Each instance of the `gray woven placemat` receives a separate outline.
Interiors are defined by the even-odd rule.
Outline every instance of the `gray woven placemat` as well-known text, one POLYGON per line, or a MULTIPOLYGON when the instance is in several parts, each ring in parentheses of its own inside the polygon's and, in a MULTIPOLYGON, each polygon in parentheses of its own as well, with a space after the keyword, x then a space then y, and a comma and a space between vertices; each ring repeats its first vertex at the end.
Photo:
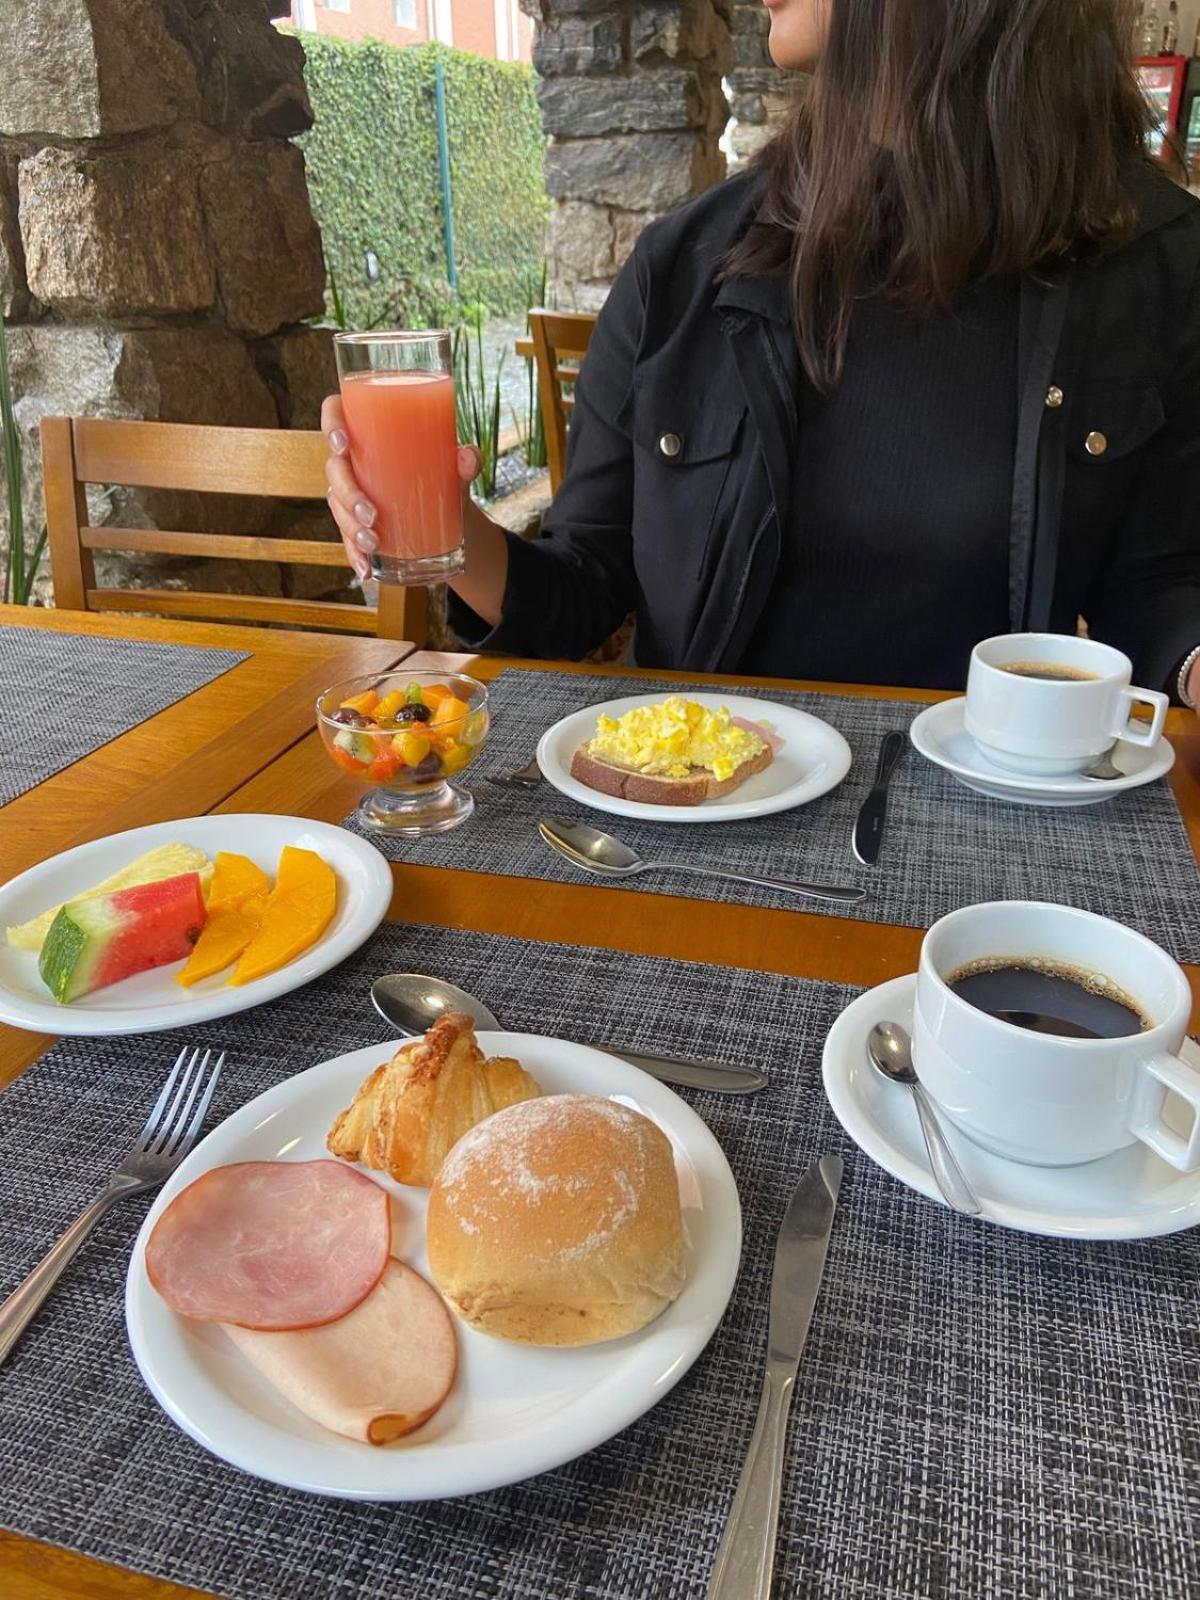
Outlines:
MULTIPOLYGON (((823 1151, 841 1150, 848 1162, 825 1282, 798 1382, 790 1431, 775 1595, 786 1600, 947 1600, 1065 1596, 1160 1600, 1196 1591, 1195 1456, 1198 1380, 1195 1331, 1196 1235, 1117 1245, 1040 1240, 969 1222, 905 1190, 852 1148, 826 1107, 818 1072, 822 1036, 854 991, 813 982, 432 928, 388 926, 358 955, 302 993, 204 1028, 203 1040, 231 1052, 216 1116, 312 1062, 382 1037, 365 988, 381 970, 409 968, 451 975, 488 999, 511 1026, 559 1035, 582 1029, 635 1047, 698 1051, 770 1069, 774 1087, 752 1100, 687 1095, 721 1140, 737 1178, 746 1222, 744 1263, 727 1316, 698 1365, 660 1405, 607 1444, 559 1471, 504 1491, 452 1502, 382 1508, 313 1499, 252 1480, 207 1457, 167 1420, 141 1386, 123 1335, 121 1286, 144 1201, 110 1213, 0 1374, 0 1524, 126 1566, 243 1600, 364 1600, 385 1595, 450 1600, 701 1600, 753 1423, 764 1349, 767 1288, 775 1233, 797 1174, 823 1151)), ((7 1292, 81 1206, 145 1113, 163 1067, 186 1036, 62 1042, 0 1098, 0 1169, 6 1174, 0 1296, 7 1292)))
POLYGON ((5 706, 0 728, 0 805, 5 804, 246 660, 248 652, 53 633, 17 626, 0 627, 0 698, 5 706))
POLYGON ((450 834, 412 841, 369 836, 391 859, 553 881, 583 881, 585 876, 542 843, 535 825, 544 816, 587 821, 617 834, 644 854, 681 857, 760 876, 866 885, 869 897, 856 907, 810 902, 737 884, 679 874, 649 873, 626 880, 588 879, 632 891, 814 910, 829 915, 924 928, 960 905, 995 899, 1045 899, 1099 912, 1144 932, 1182 961, 1200 960, 1200 873, 1169 785, 1162 780, 1094 807, 1064 810, 1016 806, 976 794, 908 749, 893 779, 883 853, 877 868, 862 868, 853 857, 850 844, 854 821, 873 780, 880 740, 889 729, 907 729, 921 704, 731 687, 730 691, 779 700, 823 718, 845 735, 855 758, 849 777, 834 792, 802 808, 755 821, 685 826, 636 822, 579 806, 547 784, 531 790, 488 784, 483 773, 523 766, 531 757, 541 733, 557 719, 585 706, 630 693, 679 693, 679 683, 512 669, 499 675, 492 692, 493 730, 481 762, 464 777, 478 804, 474 818, 450 834))

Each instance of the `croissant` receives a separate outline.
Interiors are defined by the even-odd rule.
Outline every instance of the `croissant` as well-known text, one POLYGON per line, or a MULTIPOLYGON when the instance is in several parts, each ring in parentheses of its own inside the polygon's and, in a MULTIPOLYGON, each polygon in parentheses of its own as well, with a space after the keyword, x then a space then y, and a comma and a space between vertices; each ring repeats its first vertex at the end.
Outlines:
POLYGON ((476 1040, 473 1020, 465 1014, 449 1013, 440 1018, 423 1037, 407 1043, 365 1080, 352 1104, 336 1118, 327 1140, 327 1149, 337 1157, 388 1173, 398 1183, 420 1186, 431 1185, 447 1152, 466 1131, 498 1110, 541 1094, 540 1086, 513 1058, 485 1058, 476 1040))

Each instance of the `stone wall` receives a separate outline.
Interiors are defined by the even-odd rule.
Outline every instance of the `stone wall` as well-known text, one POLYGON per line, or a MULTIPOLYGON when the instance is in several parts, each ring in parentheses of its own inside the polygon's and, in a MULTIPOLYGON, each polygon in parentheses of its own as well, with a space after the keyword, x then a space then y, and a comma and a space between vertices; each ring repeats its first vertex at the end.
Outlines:
POLYGON ((732 63, 729 0, 521 0, 522 8, 539 20, 532 58, 543 80, 539 93, 549 145, 546 160, 546 185, 555 203, 547 243, 549 275, 561 306, 590 309, 599 305, 641 231, 654 216, 708 188, 724 176, 725 162, 718 144, 729 114, 721 79, 732 63))
MULTIPOLYGON (((29 524, 41 522, 37 423, 46 414, 61 413, 262 426, 315 426, 320 399, 334 384, 329 334, 300 324, 323 309, 325 280, 320 238, 309 204, 302 155, 289 138, 311 125, 300 43, 271 26, 273 0, 3 0, 0 4, 0 307, 8 319, 14 389, 25 452, 29 524)), ((262 529, 297 520, 272 503, 99 492, 93 499, 93 515, 140 525, 262 529)), ((254 580, 277 592, 281 572, 264 563, 254 580)), ((206 562, 199 581, 209 587, 214 573, 206 562)))
POLYGON ((732 137, 733 150, 739 161, 749 159, 768 142, 784 121, 796 91, 796 75, 783 72, 773 65, 767 46, 771 18, 760 0, 733 0, 731 12, 734 52, 733 64, 727 75, 732 116, 736 119, 732 137))

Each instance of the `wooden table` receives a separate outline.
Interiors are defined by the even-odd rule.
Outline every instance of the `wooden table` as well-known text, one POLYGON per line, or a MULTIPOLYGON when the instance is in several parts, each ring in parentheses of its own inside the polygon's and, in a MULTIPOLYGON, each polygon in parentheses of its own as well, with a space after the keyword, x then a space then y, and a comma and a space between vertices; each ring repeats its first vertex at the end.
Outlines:
MULTIPOLYGON (((153 720, 180 734, 164 756, 164 740, 147 740, 138 729, 0 810, 0 856, 4 877, 30 861, 118 828, 201 811, 291 813, 337 823, 351 810, 361 788, 332 768, 310 723, 314 682, 384 668, 408 649, 382 642, 261 633, 253 630, 0 610, 0 622, 254 649, 252 660, 153 720), (256 708, 263 695, 275 696, 275 715, 266 720, 256 708), (33 813, 39 817, 36 839, 27 837, 33 813)), ((508 877, 396 863, 390 917, 568 944, 586 944, 863 985, 914 971, 921 930, 801 912, 709 903, 662 895, 642 896, 588 883, 539 883, 537 895, 515 895, 508 877)), ((174 1600, 197 1593, 15 1536, 0 1534, 0 1593, 13 1600, 174 1600)), ((1171 780, 1194 848, 1200 857, 1200 721, 1177 711, 1167 724, 1180 757, 1171 780)), ((405 667, 467 671, 485 680, 513 665, 585 672, 589 668, 423 652, 407 656, 405 667)), ((0 1082, 8 1081, 51 1042, 8 1031, 0 1043, 0 1082)), ((749 679, 759 685, 932 702, 942 697, 928 692, 749 679)), ((1200 967, 1187 969, 1197 1000, 1195 1020, 1200 1023, 1200 967)), ((694 675, 652 674, 694 682, 694 675)))

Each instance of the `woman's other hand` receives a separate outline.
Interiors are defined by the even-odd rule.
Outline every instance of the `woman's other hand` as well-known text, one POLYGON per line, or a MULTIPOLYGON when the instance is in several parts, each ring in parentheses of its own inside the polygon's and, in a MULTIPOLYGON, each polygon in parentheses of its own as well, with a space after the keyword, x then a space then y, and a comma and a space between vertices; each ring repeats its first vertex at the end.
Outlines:
MULTIPOLYGON (((378 548, 378 540, 373 528, 376 518, 376 509, 355 478, 348 451, 348 438, 341 395, 329 395, 322 404, 321 429, 326 439, 330 453, 326 463, 330 509, 338 526, 349 563, 361 580, 370 576, 370 555, 378 548)), ((480 453, 475 446, 459 446, 457 456, 458 471, 465 497, 469 485, 481 469, 480 453)))

